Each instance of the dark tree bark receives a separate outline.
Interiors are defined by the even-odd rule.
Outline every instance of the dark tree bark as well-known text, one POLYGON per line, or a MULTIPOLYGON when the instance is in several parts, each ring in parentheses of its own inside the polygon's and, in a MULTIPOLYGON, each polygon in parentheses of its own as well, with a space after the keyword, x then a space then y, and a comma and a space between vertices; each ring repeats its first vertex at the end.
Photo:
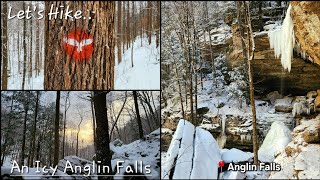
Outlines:
POLYGON ((32 147, 31 145, 32 152, 31 156, 30 163, 29 163, 32 168, 33 166, 35 152, 35 148, 36 150, 35 145, 36 137, 37 123, 38 107, 39 105, 40 91, 36 91, 37 96, 36 99, 36 104, 35 111, 34 122, 32 136, 32 147))
POLYGON ((54 140, 54 159, 53 164, 54 166, 58 164, 59 158, 59 122, 60 106, 60 91, 57 91, 56 102, 56 108, 55 117, 54 140))
POLYGON ((3 1, 2 4, 3 5, 2 9, 3 13, 2 11, 3 17, 1 14, 2 23, 3 21, 2 28, 1 42, 2 44, 2 76, 2 90, 6 90, 7 89, 8 79, 8 41, 7 21, 7 16, 8 12, 7 5, 7 1, 3 1))
POLYGON ((139 132, 139 137, 140 139, 144 139, 143 135, 143 131, 142 126, 141 119, 139 111, 138 101, 137 96, 137 92, 135 91, 133 91, 133 94, 135 107, 137 119, 138 128, 139 132))
POLYGON ((74 20, 68 19, 69 20, 51 19, 47 18, 45 21, 45 36, 46 40, 45 49, 45 71, 44 90, 70 90, 99 89, 110 90, 114 88, 114 76, 115 54, 115 50, 114 29, 115 25, 114 21, 115 9, 115 1, 107 1, 103 2, 95 1, 80 1, 76 2, 64 1, 46 1, 45 15, 49 12, 52 3, 56 7, 64 6, 65 7, 69 5, 73 11, 82 10, 82 16, 91 18, 74 20), (77 29, 88 33, 88 35, 93 37, 93 52, 90 58, 77 61, 66 54, 61 43, 66 36, 73 30, 77 29))
POLYGON ((121 60, 122 56, 121 46, 122 40, 122 1, 118 1, 118 29, 117 27, 118 34, 117 32, 118 36, 117 42, 118 54, 118 64, 120 64, 122 59, 121 60))
MULTIPOLYGON (((22 90, 24 90, 25 83, 26 71, 27 58, 26 37, 26 30, 27 32, 26 23, 26 18, 24 18, 23 23, 23 43, 24 55, 23 70, 23 75, 22 86, 22 90)), ((25 11, 25 2, 23 2, 23 8, 25 11)))
POLYGON ((156 19, 156 47, 158 47, 160 43, 160 18, 161 20, 160 9, 161 9, 160 4, 162 2, 158 1, 156 2, 157 4, 157 10, 156 14, 157 12, 156 19))
POLYGON ((24 109, 25 113, 24 118, 23 130, 23 134, 22 147, 21 154, 20 167, 22 167, 24 165, 25 153, 26 136, 26 131, 27 117, 29 109, 28 105, 27 107, 26 105, 24 109))
MULTIPOLYGON (((106 99, 106 92, 96 91, 95 90, 93 99, 95 111, 96 121, 96 126, 97 124, 96 131, 96 159, 100 161, 101 161, 101 166, 108 166, 110 171, 104 173, 102 172, 98 175, 111 175, 112 173, 112 169, 111 162, 112 154, 110 150, 109 143, 110 143, 109 134, 109 127, 107 114, 106 99)), ((114 179, 110 176, 99 176, 99 179, 114 179)))

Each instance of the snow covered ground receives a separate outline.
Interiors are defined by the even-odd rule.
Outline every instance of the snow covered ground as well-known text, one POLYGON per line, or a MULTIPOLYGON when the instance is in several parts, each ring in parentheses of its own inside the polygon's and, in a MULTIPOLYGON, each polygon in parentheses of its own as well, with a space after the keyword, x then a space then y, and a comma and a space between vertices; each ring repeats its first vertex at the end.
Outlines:
POLYGON ((137 37, 134 43, 133 48, 133 68, 132 66, 131 54, 132 52, 131 47, 122 54, 122 60, 120 64, 116 63, 115 70, 115 90, 126 90, 130 89, 143 90, 160 90, 160 46, 156 47, 156 41, 154 36, 150 45, 148 43, 148 38, 143 38, 142 43, 142 48, 141 45, 141 41, 140 37, 137 37))

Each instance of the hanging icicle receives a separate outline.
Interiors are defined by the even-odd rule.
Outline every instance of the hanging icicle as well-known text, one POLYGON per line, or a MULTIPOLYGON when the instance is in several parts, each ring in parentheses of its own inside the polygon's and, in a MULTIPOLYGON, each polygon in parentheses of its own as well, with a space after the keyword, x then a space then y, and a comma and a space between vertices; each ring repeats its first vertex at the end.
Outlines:
POLYGON ((286 15, 286 16, 281 27, 281 29, 269 30, 268 35, 271 49, 274 49, 275 57, 275 58, 279 58, 281 54, 281 63, 284 69, 287 69, 290 73, 291 69, 291 62, 293 54, 293 50, 295 42, 295 40, 293 28, 293 22, 290 14, 291 6, 290 4, 287 10, 286 15))

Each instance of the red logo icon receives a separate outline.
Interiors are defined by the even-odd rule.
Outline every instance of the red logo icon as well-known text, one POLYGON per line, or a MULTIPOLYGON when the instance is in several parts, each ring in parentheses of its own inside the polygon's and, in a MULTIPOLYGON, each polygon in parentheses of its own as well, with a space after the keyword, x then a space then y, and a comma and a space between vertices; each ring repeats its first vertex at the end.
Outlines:
POLYGON ((218 165, 220 166, 218 167, 223 167, 224 165, 224 161, 220 160, 222 161, 219 161, 218 165))
POLYGON ((77 61, 79 61, 86 60, 90 58, 92 54, 94 49, 93 45, 94 45, 93 41, 93 37, 86 32, 81 30, 77 30, 69 33, 67 36, 63 37, 63 48, 66 52, 68 56, 77 61))

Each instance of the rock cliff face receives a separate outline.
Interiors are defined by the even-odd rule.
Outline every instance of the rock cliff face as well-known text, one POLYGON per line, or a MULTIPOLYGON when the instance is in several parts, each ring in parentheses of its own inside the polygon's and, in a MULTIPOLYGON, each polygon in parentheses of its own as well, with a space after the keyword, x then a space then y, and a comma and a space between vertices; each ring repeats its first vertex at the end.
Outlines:
POLYGON ((294 31, 297 43, 299 42, 301 50, 306 53, 306 59, 312 61, 320 66, 320 2, 295 1, 291 1, 291 15, 293 20, 294 26, 294 31), (310 58, 307 57, 310 56, 310 58))
MULTIPOLYGON (((265 94, 273 91, 277 91, 283 94, 302 95, 306 94, 308 91, 315 90, 320 88, 320 8, 320 2, 291 2, 291 14, 294 25, 294 29, 297 45, 296 50, 300 49, 300 54, 295 51, 292 61, 292 69, 290 73, 283 70, 280 59, 276 59, 274 56, 274 50, 270 48, 269 41, 267 33, 259 33, 254 37, 256 48, 254 59, 252 62, 254 77, 255 89, 257 90, 256 94, 265 94)), ((228 50, 227 57, 229 66, 232 67, 238 66, 243 63, 242 52, 239 29, 237 24, 232 24, 231 27, 232 37, 227 42, 226 46, 228 50)))
MULTIPOLYGON (((255 36, 256 51, 255 52, 254 59, 252 62, 254 77, 255 88, 257 91, 257 93, 265 94, 273 91, 277 91, 283 94, 302 95, 306 94, 308 91, 315 90, 320 88, 320 66, 305 60, 296 55, 294 57, 292 61, 292 68, 290 73, 284 70, 281 64, 281 60, 274 57, 274 51, 270 49, 269 42, 267 34, 263 34, 255 36)), ((235 42, 233 45, 233 51, 229 54, 228 58, 228 62, 231 67, 235 67, 243 63, 241 46, 239 46, 238 38, 233 37, 235 42)))

